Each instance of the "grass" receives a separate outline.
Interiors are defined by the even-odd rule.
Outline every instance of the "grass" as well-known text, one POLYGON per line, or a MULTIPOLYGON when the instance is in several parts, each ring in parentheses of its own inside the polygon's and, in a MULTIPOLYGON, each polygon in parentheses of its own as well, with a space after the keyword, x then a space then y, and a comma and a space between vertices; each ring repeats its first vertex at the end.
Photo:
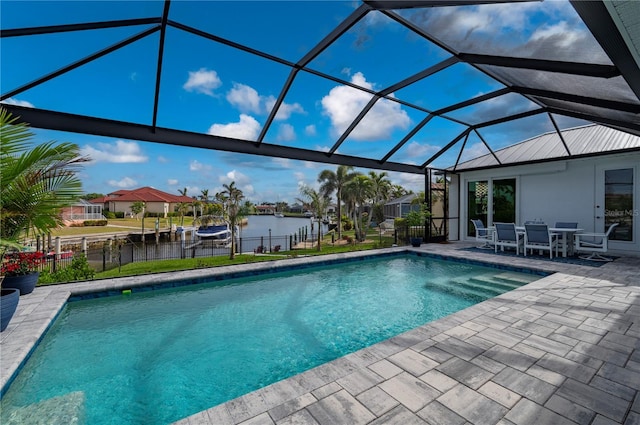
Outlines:
MULTIPOLYGON (((142 219, 127 218, 121 219, 109 219, 107 226, 66 227, 61 227, 51 231, 52 237, 77 236, 92 234, 110 233, 134 230, 135 231, 141 231, 142 227, 142 219)), ((155 229, 156 218, 147 216, 144 220, 144 227, 146 231, 155 229)), ((169 219, 160 218, 159 229, 166 230, 170 228, 170 224, 169 219)), ((191 226, 193 222, 192 217, 185 217, 184 222, 184 226, 191 226)), ((180 225, 180 218, 173 218, 171 224, 180 225)))
POLYGON ((101 279, 118 277, 142 275, 146 274, 204 268, 269 261, 276 261, 280 259, 302 256, 310 256, 331 254, 374 249, 391 245, 393 241, 391 237, 383 237, 381 242, 376 239, 375 241, 353 244, 331 245, 330 237, 325 239, 320 252, 315 248, 291 250, 268 255, 237 254, 234 260, 230 260, 228 256, 221 256, 197 258, 162 260, 132 263, 102 272, 96 273, 95 279, 101 279))

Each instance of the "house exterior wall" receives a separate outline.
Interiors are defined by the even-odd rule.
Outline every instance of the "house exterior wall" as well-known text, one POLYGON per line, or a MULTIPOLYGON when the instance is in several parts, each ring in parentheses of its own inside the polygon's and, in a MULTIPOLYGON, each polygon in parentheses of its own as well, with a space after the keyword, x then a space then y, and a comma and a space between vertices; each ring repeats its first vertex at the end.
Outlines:
MULTIPOLYGON (((145 212, 150 213, 158 213, 163 214, 166 212, 174 212, 174 204, 172 204, 161 202, 146 202, 145 205, 146 205, 145 212)), ((128 214, 131 213, 131 207, 134 202, 124 201, 109 201, 109 211, 114 212, 123 212, 128 214)))
MULTIPOLYGON (((604 169, 633 169, 634 177, 634 207, 629 213, 633 215, 633 230, 632 241, 610 241, 610 251, 626 254, 640 254, 640 152, 610 155, 564 161, 524 165, 458 173, 459 184, 456 189, 460 215, 460 239, 471 240, 467 235, 469 220, 467 216, 467 182, 506 178, 516 178, 516 224, 521 225, 527 220, 540 219, 551 225, 558 221, 567 221, 578 222, 578 227, 587 232, 605 232, 604 189, 604 169)), ((452 203, 449 216, 454 217, 458 212, 452 203)), ((487 225, 493 224, 490 219, 487 225)), ((453 240, 453 232, 449 236, 453 240)))

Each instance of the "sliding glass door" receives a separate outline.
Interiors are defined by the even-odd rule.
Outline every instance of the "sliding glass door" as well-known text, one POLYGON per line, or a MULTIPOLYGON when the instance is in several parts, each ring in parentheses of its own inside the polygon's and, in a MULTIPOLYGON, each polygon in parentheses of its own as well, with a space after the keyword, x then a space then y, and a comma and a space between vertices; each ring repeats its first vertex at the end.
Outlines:
POLYGON ((495 222, 516 222, 516 178, 509 178, 507 179, 494 179, 475 181, 468 181, 467 186, 467 236, 475 236, 475 229, 471 221, 473 219, 480 219, 487 227, 495 222))
POLYGON ((471 221, 473 219, 480 219, 487 227, 488 209, 488 181, 470 181, 468 183, 467 198, 468 236, 475 236, 475 229, 471 221))

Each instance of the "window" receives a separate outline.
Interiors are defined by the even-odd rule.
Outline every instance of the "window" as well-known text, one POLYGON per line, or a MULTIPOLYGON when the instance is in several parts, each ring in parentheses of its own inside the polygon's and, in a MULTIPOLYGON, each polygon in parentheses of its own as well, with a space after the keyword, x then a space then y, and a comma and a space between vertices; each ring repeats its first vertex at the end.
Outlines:
POLYGON ((632 168, 623 169, 605 170, 605 229, 614 223, 619 223, 610 236, 610 240, 627 241, 633 241, 633 219, 635 215, 633 193, 634 195, 634 177, 632 168))

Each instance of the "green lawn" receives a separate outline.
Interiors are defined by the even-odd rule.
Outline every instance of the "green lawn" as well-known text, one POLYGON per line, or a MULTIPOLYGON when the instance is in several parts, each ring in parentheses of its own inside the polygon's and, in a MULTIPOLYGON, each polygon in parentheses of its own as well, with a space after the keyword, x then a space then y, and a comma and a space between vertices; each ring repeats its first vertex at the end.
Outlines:
POLYGON ((370 242, 342 245, 331 245, 330 238, 326 238, 319 253, 316 248, 285 251, 267 255, 237 254, 234 261, 225 256, 149 261, 132 263, 125 265, 120 269, 116 268, 102 272, 96 273, 95 279, 141 275, 145 274, 203 268, 268 261, 276 261, 280 259, 313 255, 323 255, 388 247, 393 243, 392 238, 385 237, 379 242, 376 234, 376 242, 370 242))

